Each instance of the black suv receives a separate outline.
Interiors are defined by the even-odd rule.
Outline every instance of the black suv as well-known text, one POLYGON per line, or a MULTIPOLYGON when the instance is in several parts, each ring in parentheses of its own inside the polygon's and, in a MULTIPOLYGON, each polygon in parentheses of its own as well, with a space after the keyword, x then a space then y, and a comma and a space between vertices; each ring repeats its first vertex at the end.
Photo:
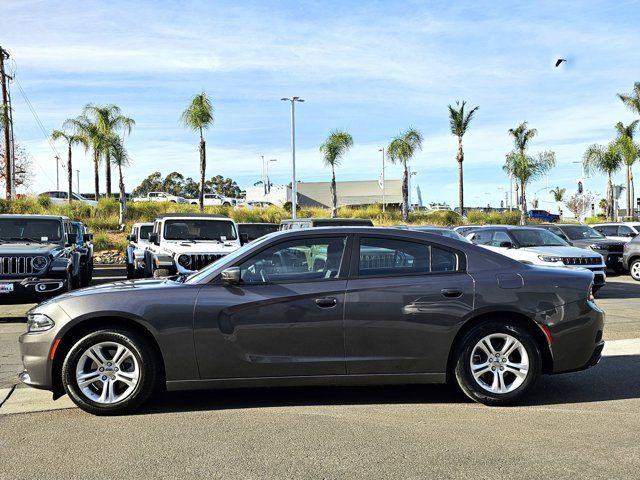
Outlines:
POLYGON ((527 226, 538 228, 543 228, 559 236, 574 246, 585 249, 590 249, 602 255, 605 261, 606 267, 613 270, 617 273, 622 273, 625 269, 622 259, 623 253, 624 243, 620 241, 608 239, 598 231, 588 225, 580 224, 536 224, 527 226))
POLYGON ((80 255, 80 263, 78 283, 74 284, 74 288, 88 286, 93 277, 94 262, 93 258, 94 248, 92 243, 93 235, 89 233, 88 229, 81 221, 71 221, 72 232, 76 234, 76 250, 80 255))
POLYGON ((69 219, 61 216, 37 215, 12 215, 2 214, 0 218, 0 303, 18 303, 16 299, 42 299, 71 289, 80 283, 80 275, 81 253, 76 250, 77 236, 69 219))

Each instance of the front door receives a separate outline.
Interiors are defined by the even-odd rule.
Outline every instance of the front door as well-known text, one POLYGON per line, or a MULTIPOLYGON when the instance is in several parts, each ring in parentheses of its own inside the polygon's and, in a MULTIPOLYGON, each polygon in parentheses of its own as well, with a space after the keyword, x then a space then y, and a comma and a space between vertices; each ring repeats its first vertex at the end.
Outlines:
POLYGON ((201 379, 282 376, 332 375, 345 374, 343 318, 346 281, 346 237, 319 237, 287 240, 266 248, 237 265, 241 271, 241 283, 237 285, 224 285, 219 280, 201 288, 196 304, 194 315, 195 324, 194 334, 201 379))
POLYGON ((359 275, 348 281, 345 317, 345 339, 348 374, 429 373, 444 373, 449 348, 461 322, 472 312, 474 289, 473 279, 466 273, 464 253, 440 245, 389 237, 361 237, 352 259, 352 268, 359 275))

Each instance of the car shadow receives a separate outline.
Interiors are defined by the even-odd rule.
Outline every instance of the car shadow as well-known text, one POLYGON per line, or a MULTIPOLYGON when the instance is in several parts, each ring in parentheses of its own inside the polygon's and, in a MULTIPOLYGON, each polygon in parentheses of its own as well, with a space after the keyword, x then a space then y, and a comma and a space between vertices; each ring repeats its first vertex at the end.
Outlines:
POLYGON ((608 281, 604 287, 595 294, 596 302, 601 299, 615 299, 636 298, 640 298, 640 282, 631 283, 623 282, 614 282, 608 281))
MULTIPOLYGON (((145 405, 137 414, 150 414, 176 412, 274 407, 348 405, 473 403, 457 389, 446 385, 394 385, 390 386, 360 387, 291 387, 234 389, 180 392, 170 392, 145 405)), ((521 405, 532 406, 585 403, 640 398, 640 356, 616 356, 603 358, 599 365, 585 371, 553 376, 543 376, 534 389, 521 405)))

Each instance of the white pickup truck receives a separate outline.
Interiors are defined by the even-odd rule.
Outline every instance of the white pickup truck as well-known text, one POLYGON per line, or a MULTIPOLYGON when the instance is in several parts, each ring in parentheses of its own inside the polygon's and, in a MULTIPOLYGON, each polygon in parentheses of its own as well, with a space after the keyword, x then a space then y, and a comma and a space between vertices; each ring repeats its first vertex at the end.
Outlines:
MULTIPOLYGON (((204 195, 203 202, 204 206, 231 206, 236 205, 237 201, 235 198, 228 197, 221 195, 213 193, 205 193, 204 195)), ((188 201, 190 204, 197 205, 199 204, 199 198, 189 199, 188 201)))
POLYGON ((159 215, 155 220, 152 233, 148 236, 149 242, 146 247, 144 277, 161 277, 179 274, 191 274, 241 247, 241 243, 236 223, 231 219, 222 215, 200 214, 174 214, 159 215))
POLYGON ((134 197, 131 201, 138 202, 150 201, 157 202, 168 202, 182 204, 187 204, 190 202, 182 197, 162 192, 149 192, 146 197, 134 197))

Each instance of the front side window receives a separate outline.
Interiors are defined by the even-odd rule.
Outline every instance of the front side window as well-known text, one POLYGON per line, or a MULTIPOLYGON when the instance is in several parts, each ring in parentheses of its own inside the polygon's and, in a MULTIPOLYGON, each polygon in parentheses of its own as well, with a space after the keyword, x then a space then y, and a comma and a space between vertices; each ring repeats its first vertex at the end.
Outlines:
POLYGON ((220 241, 237 239, 237 235, 235 227, 233 223, 228 221, 190 219, 166 220, 164 226, 164 240, 215 240, 220 241))
POLYGON ((242 284, 251 284, 321 281, 334 279, 338 276, 346 242, 346 237, 333 237, 331 238, 299 239, 281 243, 270 247, 240 264, 242 284))
POLYGON ((588 239, 604 238, 604 236, 600 233, 591 227, 586 225, 564 225, 563 230, 569 239, 573 240, 588 239))
POLYGON ((454 272, 459 269, 458 255, 446 249, 427 244, 386 238, 361 238, 359 252, 359 276, 363 277, 372 276, 394 276, 412 274, 420 274, 454 272))

